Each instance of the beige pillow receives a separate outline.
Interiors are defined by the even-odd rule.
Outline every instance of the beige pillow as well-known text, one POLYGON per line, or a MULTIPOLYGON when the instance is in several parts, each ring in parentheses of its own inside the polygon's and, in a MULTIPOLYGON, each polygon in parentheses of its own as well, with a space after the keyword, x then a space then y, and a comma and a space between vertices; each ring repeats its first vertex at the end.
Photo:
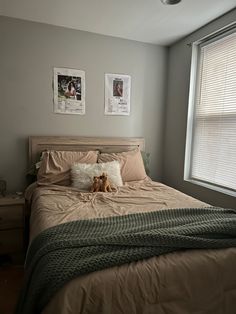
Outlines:
POLYGON ((119 153, 103 153, 99 154, 98 158, 98 162, 100 163, 105 162, 109 162, 115 160, 119 161, 121 170, 121 174, 123 182, 136 181, 145 179, 147 176, 144 166, 143 161, 140 150, 136 148, 136 150, 119 153))
POLYGON ((97 162, 98 155, 98 151, 87 151, 83 152, 75 151, 47 151, 43 153, 42 160, 37 176, 37 181, 39 185, 57 184, 58 185, 71 185, 70 169, 73 164, 78 163, 82 163, 93 164, 97 162))

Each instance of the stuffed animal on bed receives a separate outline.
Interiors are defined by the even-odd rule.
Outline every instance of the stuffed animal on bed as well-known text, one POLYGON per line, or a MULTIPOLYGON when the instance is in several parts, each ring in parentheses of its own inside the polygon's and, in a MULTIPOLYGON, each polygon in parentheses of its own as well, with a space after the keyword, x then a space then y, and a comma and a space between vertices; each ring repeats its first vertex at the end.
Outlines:
POLYGON ((102 180, 100 190, 103 192, 112 192, 111 184, 110 183, 108 179, 108 177, 106 173, 104 173, 100 176, 101 182, 102 180))
POLYGON ((99 192, 101 187, 100 178, 100 176, 94 176, 93 181, 92 188, 91 186, 90 192, 99 192))

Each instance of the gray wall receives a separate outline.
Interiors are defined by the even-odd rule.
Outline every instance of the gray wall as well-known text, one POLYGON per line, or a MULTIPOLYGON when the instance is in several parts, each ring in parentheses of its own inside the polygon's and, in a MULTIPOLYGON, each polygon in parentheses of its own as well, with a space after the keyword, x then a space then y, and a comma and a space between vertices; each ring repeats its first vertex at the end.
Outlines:
POLYGON ((146 137, 146 150, 151 152, 151 176, 155 179, 160 179, 162 170, 163 124, 165 87, 167 68, 167 48, 79 31, 8 18, 0 17, 1 46, 0 67, 0 135, 0 147, 1 151, 0 166, 0 176, 8 181, 8 191, 22 190, 25 184, 25 177, 27 166, 27 139, 29 135, 62 135, 103 136, 146 137), (53 102, 52 79, 53 67, 65 67, 86 70, 86 116, 53 114, 53 102), (131 116, 104 116, 104 72, 128 74, 132 76, 131 105, 131 116))
POLYGON ((191 53, 191 48, 186 44, 196 40, 236 20, 236 10, 234 10, 197 31, 173 45, 169 49, 168 72, 167 99, 166 102, 166 118, 164 144, 164 160, 163 181, 167 184, 197 198, 212 204, 228 207, 236 207, 236 202, 235 198, 215 191, 183 181, 184 165, 185 141, 187 121, 188 99, 190 73, 191 53))

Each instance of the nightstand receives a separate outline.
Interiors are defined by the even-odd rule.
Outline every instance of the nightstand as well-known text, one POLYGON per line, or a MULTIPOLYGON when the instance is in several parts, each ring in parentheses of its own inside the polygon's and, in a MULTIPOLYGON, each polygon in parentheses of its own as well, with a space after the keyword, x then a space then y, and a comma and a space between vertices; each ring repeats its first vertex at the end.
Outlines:
POLYGON ((24 258, 24 211, 25 201, 23 197, 19 197, 14 195, 9 195, 5 197, 0 197, 0 261, 7 258, 14 262, 22 262, 24 258))

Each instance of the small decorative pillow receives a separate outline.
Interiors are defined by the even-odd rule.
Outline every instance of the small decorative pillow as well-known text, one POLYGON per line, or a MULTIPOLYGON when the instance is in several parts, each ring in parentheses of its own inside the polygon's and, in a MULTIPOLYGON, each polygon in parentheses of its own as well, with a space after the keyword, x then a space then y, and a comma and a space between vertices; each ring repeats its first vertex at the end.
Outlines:
POLYGON ((141 151, 141 153, 144 165, 145 170, 147 175, 149 176, 150 174, 150 153, 148 152, 141 151))
POLYGON ((120 166, 118 161, 114 161, 110 162, 97 164, 87 164, 79 163, 75 164, 71 167, 72 185, 72 186, 77 188, 81 190, 86 190, 86 191, 90 190, 91 187, 93 182, 93 177, 102 175, 103 172, 107 174, 109 180, 113 186, 121 186, 123 185, 121 176, 120 171, 120 166))
POLYGON ((135 150, 125 152, 117 153, 103 153, 99 154, 98 158, 98 162, 101 163, 108 162, 116 160, 119 161, 121 170, 121 176, 123 180, 123 182, 136 181, 142 180, 146 178, 147 176, 145 170, 143 161, 140 150, 139 149, 135 149, 135 150))
POLYGON ((37 183, 40 185, 56 184, 61 185, 71 185, 70 170, 71 166, 75 163, 81 162, 82 163, 93 164, 97 163, 98 151, 86 151, 82 152, 76 151, 47 151, 43 153, 42 160, 40 167, 37 174, 37 183))

